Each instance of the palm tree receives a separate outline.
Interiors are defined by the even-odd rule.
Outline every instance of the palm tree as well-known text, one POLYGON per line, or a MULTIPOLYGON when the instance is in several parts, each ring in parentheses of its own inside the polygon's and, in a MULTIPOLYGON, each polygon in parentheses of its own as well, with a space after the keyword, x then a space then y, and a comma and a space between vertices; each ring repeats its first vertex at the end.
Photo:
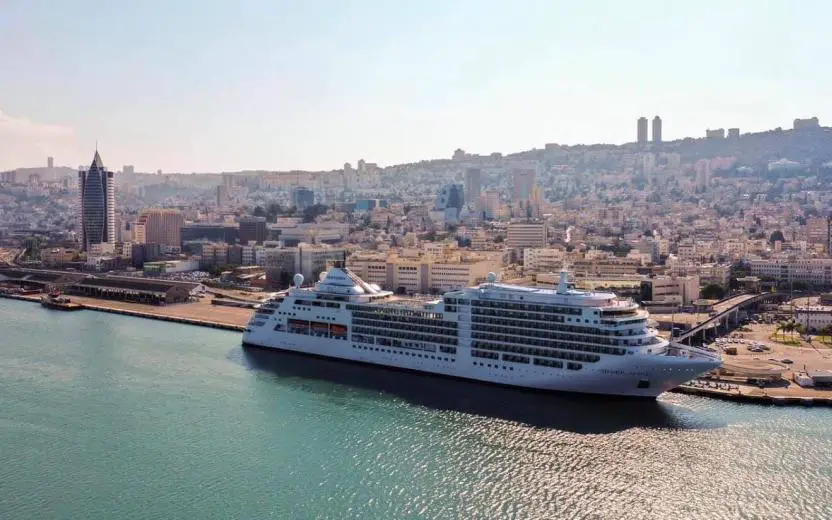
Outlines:
POLYGON ((786 323, 781 321, 776 324, 775 337, 776 338, 777 337, 777 333, 786 331, 786 323))
POLYGON ((805 325, 796 323, 795 325, 795 329, 800 339, 806 338, 807 342, 811 342, 811 337, 807 336, 808 332, 808 327, 805 325))
POLYGON ((822 332, 823 336, 823 341, 824 343, 828 343, 830 338, 831 335, 832 337, 832 325, 828 325, 823 328, 822 332))

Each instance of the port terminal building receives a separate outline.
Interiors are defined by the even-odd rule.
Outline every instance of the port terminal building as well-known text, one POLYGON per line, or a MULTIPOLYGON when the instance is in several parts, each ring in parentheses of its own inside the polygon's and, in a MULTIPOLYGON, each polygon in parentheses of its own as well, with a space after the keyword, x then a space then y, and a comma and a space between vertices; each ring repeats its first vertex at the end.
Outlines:
POLYGON ((141 278, 123 277, 89 277, 66 287, 66 291, 70 294, 95 298, 117 300, 156 305, 188 302, 193 300, 204 288, 201 284, 160 280, 149 280, 141 278))

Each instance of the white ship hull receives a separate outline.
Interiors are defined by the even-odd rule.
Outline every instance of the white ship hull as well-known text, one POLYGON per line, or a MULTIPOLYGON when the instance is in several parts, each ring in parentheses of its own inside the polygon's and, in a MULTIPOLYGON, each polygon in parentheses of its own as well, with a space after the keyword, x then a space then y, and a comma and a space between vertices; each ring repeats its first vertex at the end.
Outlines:
POLYGON ((618 301, 612 293, 587 293, 568 289, 564 272, 557 291, 493 283, 496 275, 489 275, 490 283, 447 293, 440 300, 426 301, 399 299, 390 292, 367 284, 348 270, 335 266, 311 289, 301 289, 303 277, 297 274, 295 286, 283 297, 277 297, 258 308, 243 336, 243 344, 508 386, 539 390, 653 398, 722 364, 716 353, 672 347, 647 326, 647 314, 630 301, 618 301))
POLYGON ((695 360, 672 356, 605 356, 599 362, 585 365, 582 370, 555 369, 528 364, 508 363, 471 357, 469 348, 459 346, 455 355, 417 350, 385 348, 349 340, 278 332, 267 326, 257 327, 252 326, 243 335, 243 346, 248 346, 282 350, 445 376, 467 379, 481 382, 540 390, 653 398, 720 365, 712 359, 695 360), (640 388, 638 383, 643 380, 651 381, 648 388, 640 388))

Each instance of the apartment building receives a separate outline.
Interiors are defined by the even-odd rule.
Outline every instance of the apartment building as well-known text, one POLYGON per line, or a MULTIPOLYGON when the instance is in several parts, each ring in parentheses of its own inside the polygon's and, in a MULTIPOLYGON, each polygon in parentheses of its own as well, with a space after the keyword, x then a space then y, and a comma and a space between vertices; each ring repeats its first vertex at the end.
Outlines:
POLYGON ((134 232, 135 242, 142 244, 150 243, 177 248, 181 247, 181 230, 184 224, 184 219, 179 209, 159 208, 150 208, 141 211, 135 226, 134 232))
POLYGON ((499 272, 501 263, 497 255, 478 255, 464 254, 458 251, 448 251, 441 253, 407 250, 400 250, 387 254, 368 252, 356 252, 347 259, 346 266, 367 282, 376 284, 386 289, 402 293, 440 293, 475 285, 484 282, 489 272, 499 272))
POLYGON ((670 266, 666 274, 673 276, 679 276, 698 275, 701 285, 715 284, 727 287, 730 280, 730 266, 725 264, 699 264, 678 262, 670 266))
POLYGON ((591 258, 579 259, 574 262, 572 269, 577 277, 607 277, 612 278, 637 274, 639 266, 641 268, 641 259, 629 257, 624 258, 612 256, 604 258, 591 258))
POLYGON ((541 248, 546 246, 547 242, 547 232, 545 223, 541 222, 535 222, 533 223, 512 223, 508 224, 506 243, 510 248, 541 248))
POLYGON ((685 305, 689 305, 700 298, 700 289, 698 276, 660 276, 641 281, 640 295, 642 301, 648 301, 654 303, 685 305))
POLYGON ((388 255, 385 253, 354 253, 347 258, 347 267, 357 274, 365 282, 383 287, 388 286, 388 255))
POLYGON ((523 252, 523 259, 524 269, 527 273, 558 272, 562 269, 564 260, 564 251, 552 248, 526 248, 523 252))
POLYGON ((202 249, 200 265, 204 268, 222 267, 228 265, 228 260, 229 244, 217 242, 202 244, 202 249))
POLYGON ((824 286, 832 286, 832 259, 784 259, 757 259, 748 261, 750 274, 765 279, 769 279, 781 282, 801 282, 809 285, 824 286))
POLYGON ((822 245, 825 251, 829 251, 830 239, 832 236, 830 233, 830 222, 826 218, 820 217, 809 218, 806 224, 806 239, 809 244, 818 245, 822 245))
POLYGON ((323 245, 314 245, 302 243, 295 247, 265 248, 263 254, 263 261, 261 265, 265 268, 267 281, 273 287, 287 286, 295 274, 301 273, 305 279, 305 284, 311 284, 316 282, 320 274, 325 271, 328 265, 334 262, 343 262, 346 257, 346 250, 342 248, 323 245))

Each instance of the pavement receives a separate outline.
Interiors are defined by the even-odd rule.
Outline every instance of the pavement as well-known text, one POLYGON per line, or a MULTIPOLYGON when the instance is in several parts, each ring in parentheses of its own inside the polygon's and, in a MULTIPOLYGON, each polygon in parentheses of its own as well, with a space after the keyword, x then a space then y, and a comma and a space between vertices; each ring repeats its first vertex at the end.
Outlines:
POLYGON ((756 294, 744 294, 723 301, 719 303, 715 304, 713 308, 716 313, 721 313, 726 311, 732 307, 736 305, 751 299, 758 295, 756 294))
POLYGON ((160 306, 77 296, 70 296, 71 301, 79 303, 115 309, 136 311, 161 316, 169 316, 201 320, 239 326, 247 325, 254 311, 250 309, 215 305, 211 304, 209 299, 201 299, 197 302, 172 304, 160 306))
POLYGON ((224 289, 211 287, 207 290, 215 295, 232 299, 258 303, 262 302, 269 298, 272 293, 271 291, 265 292, 253 292, 230 289, 224 289))
MULTIPOLYGON (((832 389, 821 389, 803 388, 793 382, 793 373, 809 370, 832 370, 832 345, 823 344, 816 335, 810 343, 802 339, 796 334, 792 335, 786 334, 785 338, 798 341, 800 345, 787 345, 771 339, 777 327, 773 324, 751 324, 746 326, 748 332, 734 331, 729 336, 743 341, 743 343, 727 343, 737 348, 737 355, 722 354, 725 368, 744 378, 743 372, 780 374, 783 379, 782 385, 760 389, 751 385, 738 384, 744 395, 760 394, 759 395, 803 397, 832 397, 832 389), (768 346, 770 350, 760 353, 751 352, 748 348, 749 344, 756 341, 768 346), (783 363, 784 358, 793 363, 783 363)), ((781 332, 778 337, 783 337, 781 332)))

